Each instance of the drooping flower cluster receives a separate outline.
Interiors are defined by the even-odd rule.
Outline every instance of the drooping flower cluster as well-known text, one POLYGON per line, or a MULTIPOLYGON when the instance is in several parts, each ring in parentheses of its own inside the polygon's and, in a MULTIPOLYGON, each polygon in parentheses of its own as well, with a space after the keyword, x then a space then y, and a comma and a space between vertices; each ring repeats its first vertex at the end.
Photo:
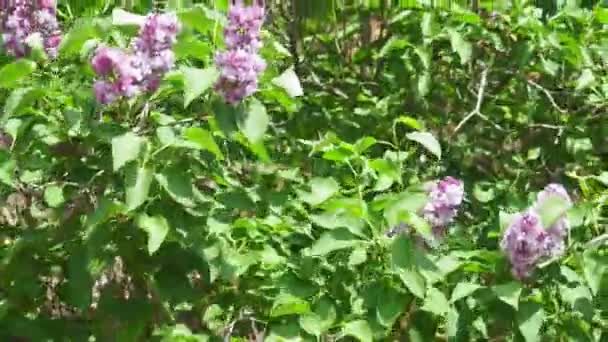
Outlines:
POLYGON ((451 223, 457 214, 458 208, 461 204, 464 198, 464 187, 463 182, 453 177, 449 176, 436 183, 429 186, 428 190, 429 194, 429 200, 422 210, 422 215, 432 227, 435 237, 440 238, 445 234, 447 225, 451 223))
POLYGON ((158 88, 162 76, 174 67, 175 59, 172 47, 176 41, 180 28, 176 15, 170 14, 152 14, 147 17, 141 28, 138 37, 132 42, 130 52, 116 48, 102 47, 98 48, 91 62, 94 71, 100 78, 94 83, 94 91, 97 101, 103 104, 108 104, 122 97, 130 98, 146 91, 153 92, 158 88))
POLYGON ((31 49, 26 40, 31 36, 37 34, 40 36, 44 49, 51 58, 55 58, 57 54, 57 49, 61 41, 62 37, 61 31, 56 17, 55 0, 39 0, 35 2, 28 0, 14 0, 12 1, 3 1, 2 6, 2 27, 4 47, 8 54, 17 57, 22 57, 28 55, 31 49))
POLYGON ((231 6, 228 16, 228 24, 224 32, 224 39, 228 50, 217 54, 215 60, 216 65, 221 71, 220 76, 215 86, 216 91, 220 93, 229 104, 236 104, 252 94, 258 89, 258 75, 266 69, 266 62, 259 56, 258 51, 261 46, 260 31, 264 20, 265 8, 256 2, 251 6, 246 6, 239 0, 231 6))
POLYGON ((57 50, 62 38, 62 34, 56 16, 56 10, 54 0, 38 0, 38 6, 34 12, 33 16, 34 20, 34 26, 36 31, 40 33, 43 43, 43 45, 48 55, 54 59, 57 55, 57 50))
POLYGON ((568 204, 571 204, 571 200, 567 192, 561 184, 549 184, 538 195, 535 204, 523 213, 516 214, 507 230, 505 232, 500 245, 502 250, 506 253, 511 263, 513 275, 519 279, 523 279, 530 276, 534 268, 541 262, 553 257, 559 257, 564 253, 565 247, 564 240, 568 233, 569 223, 565 215, 557 219, 555 223, 549 227, 543 227, 542 223, 538 210, 543 204, 546 201, 553 196, 557 196, 565 199, 568 204))
MULTIPOLYGON (((453 220, 457 214, 458 209, 464 198, 464 185, 462 181, 450 176, 441 180, 431 183, 426 186, 426 190, 428 194, 428 200, 419 213, 431 226, 433 235, 436 239, 440 239, 447 233, 447 227, 453 220)), ((401 224, 389 230, 386 234, 388 237, 392 237, 399 233, 410 234, 411 230, 407 224, 401 222, 401 224)), ((425 241, 423 237, 415 234, 414 238, 419 246, 427 246, 429 241, 425 241)))

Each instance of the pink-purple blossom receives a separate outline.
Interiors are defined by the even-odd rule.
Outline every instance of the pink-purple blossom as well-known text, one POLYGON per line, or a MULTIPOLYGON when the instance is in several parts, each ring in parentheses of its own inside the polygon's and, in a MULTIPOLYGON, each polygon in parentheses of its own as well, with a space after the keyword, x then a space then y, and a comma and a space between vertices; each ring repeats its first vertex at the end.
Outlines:
POLYGON ((463 182, 453 177, 449 176, 436 183, 431 185, 429 191, 429 200, 422 210, 423 217, 427 220, 438 234, 444 230, 443 228, 452 222, 457 213, 458 209, 462 202, 464 197, 464 187, 463 182))
POLYGON ((46 52, 51 58, 55 58, 57 54, 57 50, 62 38, 62 34, 56 16, 55 4, 54 0, 40 0, 34 3, 26 0, 14 0, 16 1, 3 3, 2 28, 4 46, 8 54, 17 57, 23 57, 30 53, 31 49, 26 42, 29 37, 35 34, 39 34, 44 48, 46 52))
POLYGON ((122 97, 130 98, 145 92, 151 92, 156 91, 164 74, 173 68, 175 63, 174 53, 171 49, 176 40, 180 30, 180 26, 176 16, 172 14, 150 14, 146 19, 140 30, 138 37, 132 42, 130 50, 124 50, 116 48, 99 47, 91 61, 92 68, 99 77, 94 86, 94 93, 97 100, 103 104, 108 104, 122 97))
POLYGON ((512 268, 512 273, 516 278, 521 279, 528 277, 538 262, 546 256, 546 241, 548 234, 542 226, 540 217, 534 210, 530 210, 522 214, 516 214, 511 224, 506 231, 500 244, 501 248, 507 255, 510 261, 512 268))
MULTIPOLYGON (((428 193, 428 201, 418 213, 428 222, 431 227, 431 233, 436 240, 441 240, 448 234, 448 226, 453 220, 457 214, 458 210, 464 199, 464 185, 462 181, 450 176, 441 180, 425 184, 424 190, 428 193)), ((390 237, 400 233, 411 233, 408 224, 402 223, 386 232, 386 235, 390 237)), ((420 235, 416 233, 413 237, 417 245, 422 246, 428 246, 429 242, 420 235)))
POLYGON ((264 20, 265 8, 257 2, 250 6, 245 6, 242 1, 236 1, 230 8, 228 16, 228 24, 224 31, 224 39, 228 50, 217 54, 215 60, 215 64, 220 70, 220 76, 214 88, 229 104, 237 104, 257 91, 258 85, 258 76, 266 69, 266 62, 258 55, 258 50, 261 46, 260 31, 264 20))
POLYGON ((257 50, 261 45, 260 32, 264 19, 265 12, 263 7, 256 4, 252 6, 245 6, 241 1, 231 6, 228 15, 229 26, 228 24, 224 31, 224 39, 226 46, 230 49, 234 49, 257 50))
POLYGON ((543 227, 538 211, 544 202, 552 196, 558 196, 566 200, 568 204, 572 203, 570 197, 564 187, 559 184, 548 184, 537 196, 536 202, 526 211, 522 214, 517 214, 508 228, 505 232, 501 241, 501 248, 509 258, 514 276, 519 279, 523 279, 529 277, 536 266, 542 261, 563 255, 565 248, 565 239, 568 233, 569 224, 565 214, 549 227, 543 227))

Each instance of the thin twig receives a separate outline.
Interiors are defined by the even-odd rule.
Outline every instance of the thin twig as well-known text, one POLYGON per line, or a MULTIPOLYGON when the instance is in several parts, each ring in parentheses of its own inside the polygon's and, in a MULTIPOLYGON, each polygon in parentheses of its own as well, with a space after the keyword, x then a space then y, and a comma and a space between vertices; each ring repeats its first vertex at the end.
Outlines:
POLYGON ((490 68, 487 68, 482 71, 480 83, 477 94, 477 101, 474 109, 462 119, 456 127, 453 134, 456 134, 462 127, 462 126, 474 116, 478 116, 484 120, 490 123, 499 130, 504 131, 504 129, 498 125, 494 123, 485 115, 481 113, 481 108, 483 100, 485 94, 485 90, 487 83, 487 76, 490 68))
POLYGON ((544 93, 551 103, 554 108, 559 112, 563 114, 567 113, 567 110, 564 109, 560 107, 559 106, 554 99, 549 90, 543 87, 537 83, 532 80, 528 80, 527 82, 531 85, 540 90, 544 93))

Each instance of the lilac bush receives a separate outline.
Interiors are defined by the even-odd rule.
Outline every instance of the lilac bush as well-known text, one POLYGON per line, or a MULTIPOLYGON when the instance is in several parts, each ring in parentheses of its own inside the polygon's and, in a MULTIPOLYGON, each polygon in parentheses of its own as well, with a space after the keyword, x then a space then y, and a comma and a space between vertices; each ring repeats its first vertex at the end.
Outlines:
POLYGON ((94 93, 98 102, 102 104, 109 104, 122 97, 129 98, 136 96, 144 92, 153 92, 157 90, 162 76, 174 67, 175 59, 172 47, 175 43, 180 30, 180 26, 176 16, 172 14, 151 14, 146 19, 140 30, 138 37, 132 42, 130 50, 124 50, 102 46, 98 48, 91 61, 92 68, 99 78, 94 84, 94 93))
POLYGON ((217 54, 215 58, 216 65, 220 70, 220 76, 215 86, 216 91, 222 95, 227 103, 236 104, 257 91, 259 74, 266 69, 265 61, 259 56, 258 51, 261 46, 260 31, 264 19, 265 11, 263 5, 256 3, 250 6, 245 6, 242 1, 238 1, 229 9, 228 24, 224 32, 226 45, 228 50, 217 54))

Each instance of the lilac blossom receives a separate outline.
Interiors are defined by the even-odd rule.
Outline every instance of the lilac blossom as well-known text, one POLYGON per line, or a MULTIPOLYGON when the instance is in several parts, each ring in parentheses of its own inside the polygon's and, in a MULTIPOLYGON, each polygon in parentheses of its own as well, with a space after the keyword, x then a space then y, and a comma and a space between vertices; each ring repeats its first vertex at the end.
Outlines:
POLYGON ((567 192, 563 186, 559 184, 548 184, 543 191, 538 193, 536 202, 523 214, 517 214, 509 227, 504 234, 501 243, 501 248, 507 255, 510 261, 512 268, 512 273, 519 279, 523 279, 529 277, 534 269, 539 263, 549 259, 563 255, 565 248, 565 240, 569 228, 569 224, 565 216, 559 218, 554 224, 549 227, 543 227, 538 211, 546 200, 553 196, 558 196, 564 199, 571 205, 572 202, 567 192))
POLYGON ((30 53, 31 49, 26 42, 28 37, 34 34, 39 34, 42 40, 43 47, 48 55, 52 58, 57 57, 57 50, 62 38, 62 34, 56 16, 55 4, 54 0, 40 0, 35 3, 31 1, 21 0, 16 0, 11 3, 7 2, 3 3, 2 27, 3 31, 3 39, 5 48, 10 55, 17 57, 23 57, 30 53))
POLYGON ((256 54, 240 49, 232 50, 217 54, 215 60, 216 64, 221 70, 221 74, 215 88, 225 99, 229 104, 236 104, 246 97, 251 95, 257 90, 258 82, 258 74, 262 72, 266 66, 265 61, 256 54))
POLYGON ((228 24, 224 31, 224 39, 226 46, 230 49, 243 49, 255 51, 261 47, 260 32, 264 19, 265 12, 263 7, 256 4, 252 6, 246 6, 240 1, 230 7, 228 15, 228 24))
POLYGON ((439 237, 444 234, 443 230, 448 224, 452 222, 457 213, 458 208, 462 202, 464 197, 464 187, 462 181, 449 176, 429 187, 429 200, 422 210, 423 217, 430 223, 439 237))
POLYGON ((138 37, 132 42, 130 50, 123 50, 115 48, 102 47, 97 50, 91 61, 92 68, 100 78, 94 84, 94 93, 97 100, 102 104, 108 104, 122 97, 130 98, 138 95, 143 92, 151 92, 156 91, 164 74, 174 67, 175 57, 171 49, 177 38, 180 28, 177 18, 174 14, 152 14, 147 17, 141 28, 138 37))
POLYGON ((512 268, 512 273, 516 278, 521 279, 528 277, 539 261, 546 257, 546 241, 548 234, 542 226, 540 216, 533 210, 529 210, 523 214, 517 214, 506 231, 500 244, 501 248, 507 255, 510 261, 512 268))
MULTIPOLYGON (((548 235, 546 243, 546 249, 548 254, 553 257, 559 256, 564 253, 565 247, 564 239, 567 237, 569 229, 569 222, 567 216, 563 215, 556 220, 551 226, 546 228, 548 235)), ((546 186, 542 191, 538 193, 534 208, 538 209, 548 199, 553 196, 558 196, 565 200, 570 205, 572 205, 572 201, 566 190, 561 184, 551 183, 546 186)))
POLYGON ((216 65, 220 70, 220 76, 215 86, 215 90, 224 97, 226 102, 234 105, 256 92, 258 87, 258 77, 266 68, 266 62, 258 55, 257 51, 261 47, 260 30, 264 20, 265 8, 257 2, 251 6, 245 6, 242 1, 236 1, 230 8, 228 16, 228 24, 225 30, 225 42, 228 50, 217 54, 215 60, 216 65))
MULTIPOLYGON (((442 240, 448 233, 447 227, 453 220, 457 214, 458 210, 464 199, 464 186, 462 181, 450 176, 436 182, 427 183, 424 187, 428 194, 428 200, 419 213, 430 225, 432 234, 436 240, 442 240)), ((387 237, 392 237, 398 234, 411 234, 408 224, 402 223, 397 226, 390 229, 386 232, 387 237)), ((418 246, 423 247, 429 247, 431 242, 426 240, 418 234, 414 234, 413 238, 418 246)))
POLYGON ((26 43, 26 39, 33 33, 32 10, 32 6, 31 1, 23 0, 15 0, 6 10, 2 25, 4 47, 9 55, 17 57, 22 57, 26 55, 30 52, 30 48, 26 43))
POLYGON ((62 38, 62 34, 56 16, 56 10, 54 0, 38 0, 38 6, 33 14, 34 22, 36 29, 41 35, 45 50, 50 57, 55 58, 57 55, 57 50, 62 38))

